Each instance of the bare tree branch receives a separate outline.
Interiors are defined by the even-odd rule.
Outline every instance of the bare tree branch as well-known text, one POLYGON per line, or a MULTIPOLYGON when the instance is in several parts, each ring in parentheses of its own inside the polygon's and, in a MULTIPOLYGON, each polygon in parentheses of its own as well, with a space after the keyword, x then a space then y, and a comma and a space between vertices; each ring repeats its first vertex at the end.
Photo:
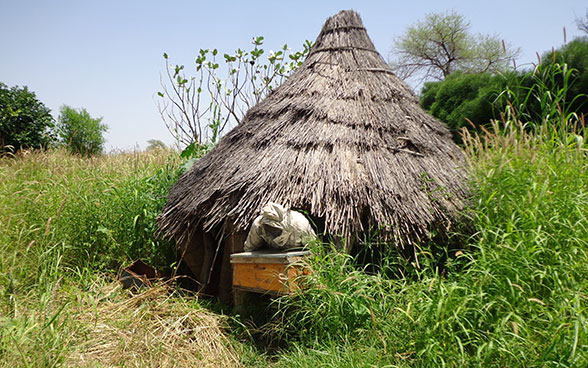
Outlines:
POLYGON ((588 33, 588 9, 584 18, 576 18, 576 24, 579 30, 585 33, 588 33))
POLYGON ((158 94, 157 106, 166 127, 178 142, 183 145, 214 143, 226 130, 239 123, 246 111, 256 104, 275 88, 300 65, 310 50, 311 43, 306 41, 301 51, 291 52, 286 45, 276 52, 270 51, 266 58, 261 58, 265 52, 261 47, 263 43, 263 37, 255 37, 253 41, 254 48, 250 51, 238 50, 232 55, 224 54, 224 66, 221 73, 217 60, 218 50, 200 49, 196 61, 196 76, 186 76, 183 65, 170 64, 167 54, 164 54, 166 71, 160 78, 161 90, 158 94))

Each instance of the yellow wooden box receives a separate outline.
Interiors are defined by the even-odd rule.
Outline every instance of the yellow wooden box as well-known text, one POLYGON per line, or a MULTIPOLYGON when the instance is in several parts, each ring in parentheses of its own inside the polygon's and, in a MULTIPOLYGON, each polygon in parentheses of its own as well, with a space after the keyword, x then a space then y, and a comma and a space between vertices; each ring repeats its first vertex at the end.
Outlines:
POLYGON ((309 251, 292 251, 284 252, 272 250, 256 250, 258 251, 245 252, 232 254, 230 260, 233 267, 233 288, 238 290, 261 293, 282 294, 298 289, 296 282, 297 277, 309 271, 304 266, 302 260, 312 253, 309 251))

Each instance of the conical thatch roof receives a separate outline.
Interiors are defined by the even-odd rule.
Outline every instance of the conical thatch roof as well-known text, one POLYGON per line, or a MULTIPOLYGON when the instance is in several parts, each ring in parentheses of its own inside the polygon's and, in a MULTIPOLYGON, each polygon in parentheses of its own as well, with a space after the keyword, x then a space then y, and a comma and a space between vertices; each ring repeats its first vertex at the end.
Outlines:
POLYGON ((208 230, 230 224, 237 230, 247 229, 261 207, 270 200, 292 208, 304 209, 314 216, 325 219, 325 231, 335 235, 354 236, 370 229, 366 227, 384 227, 401 245, 427 237, 432 226, 443 232, 451 219, 464 205, 465 188, 460 170, 463 160, 462 152, 452 141, 446 128, 419 107, 418 99, 404 83, 396 77, 371 42, 358 14, 353 11, 342 11, 327 20, 305 62, 287 81, 247 113, 242 122, 225 136, 211 152, 197 162, 189 172, 183 175, 172 189, 167 204, 159 218, 160 231, 181 242, 197 224, 208 230))

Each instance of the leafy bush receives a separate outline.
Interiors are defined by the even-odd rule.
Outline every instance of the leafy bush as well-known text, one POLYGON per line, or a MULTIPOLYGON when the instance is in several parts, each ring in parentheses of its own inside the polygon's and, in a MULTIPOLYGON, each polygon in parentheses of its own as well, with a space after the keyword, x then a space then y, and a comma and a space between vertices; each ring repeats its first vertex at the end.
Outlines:
POLYGON ((588 111, 588 38, 581 38, 573 41, 553 53, 549 52, 544 55, 541 63, 530 70, 505 73, 500 75, 452 73, 443 81, 426 83, 421 92, 421 106, 435 117, 446 123, 453 135, 454 142, 461 143, 460 129, 465 128, 471 132, 481 133, 484 128, 490 128, 492 120, 501 120, 503 114, 509 115, 516 111, 517 116, 506 116, 505 119, 522 120, 530 126, 540 126, 545 118, 549 118, 558 108, 563 115, 573 112, 586 115, 588 111), (547 111, 547 106, 554 111, 547 111))
POLYGON ((476 74, 466 74, 458 72, 450 75, 442 82, 430 82, 425 84, 421 93, 421 106, 435 117, 446 123, 452 133, 454 141, 461 143, 460 132, 462 128, 480 132, 480 127, 488 127, 492 119, 499 118, 499 113, 494 107, 494 103, 497 97, 507 84, 507 77, 492 75, 488 73, 476 74))
POLYGON ((61 140, 61 144, 67 147, 73 153, 89 156, 101 153, 102 152, 105 140, 102 134, 107 131, 108 127, 102 122, 102 118, 92 118, 88 112, 83 108, 77 110, 65 105, 60 108, 60 115, 58 119, 57 132, 61 140))
POLYGON ((38 100, 34 92, 29 91, 26 86, 21 88, 17 87, 8 88, 5 84, 0 83, 0 154, 3 147, 10 146, 15 150, 23 148, 42 148, 46 147, 53 142, 54 138, 50 132, 54 125, 54 120, 50 113, 50 111, 42 102, 38 100))

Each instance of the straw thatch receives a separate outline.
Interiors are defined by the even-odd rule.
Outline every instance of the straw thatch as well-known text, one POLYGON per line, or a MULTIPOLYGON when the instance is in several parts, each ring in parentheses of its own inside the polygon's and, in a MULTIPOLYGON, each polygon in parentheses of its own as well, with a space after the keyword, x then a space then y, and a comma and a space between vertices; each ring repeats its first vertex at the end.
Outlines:
POLYGON ((212 151, 197 162, 191 170, 182 176, 172 189, 167 204, 158 220, 161 232, 182 243, 197 226, 205 231, 225 229, 230 224, 232 231, 246 230, 262 206, 269 201, 308 211, 314 217, 324 220, 325 231, 334 235, 353 237, 375 228, 384 228, 384 234, 403 246, 419 240, 428 239, 431 227, 442 233, 455 215, 464 205, 465 191, 461 167, 463 160, 462 152, 452 141, 446 128, 419 107, 418 100, 406 84, 397 78, 372 44, 358 14, 353 11, 343 11, 328 19, 303 65, 281 86, 248 112, 240 124, 226 135, 212 151))

